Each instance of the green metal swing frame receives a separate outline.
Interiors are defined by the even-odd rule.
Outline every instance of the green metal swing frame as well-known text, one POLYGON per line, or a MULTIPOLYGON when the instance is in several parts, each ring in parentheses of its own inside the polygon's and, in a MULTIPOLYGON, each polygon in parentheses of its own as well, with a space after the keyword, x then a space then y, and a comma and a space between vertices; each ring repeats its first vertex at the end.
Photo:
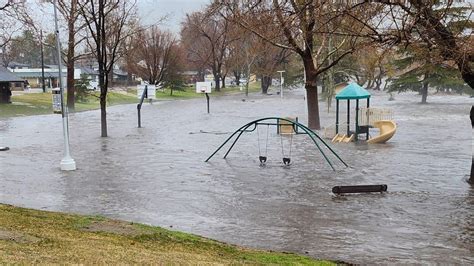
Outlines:
POLYGON ((333 155, 343 164, 347 167, 349 167, 334 150, 316 133, 310 129, 306 126, 296 121, 291 120, 286 118, 274 117, 267 117, 252 121, 244 125, 238 129, 221 144, 204 162, 208 162, 219 150, 221 150, 235 135, 236 137, 231 145, 225 154, 223 158, 225 159, 233 148, 236 143, 240 138, 243 133, 249 133, 255 131, 259 125, 277 126, 277 133, 281 126, 292 126, 295 133, 293 134, 304 134, 309 136, 319 151, 334 171, 336 170, 334 166, 331 162, 328 157, 324 152, 321 147, 316 140, 317 138, 325 146, 326 146, 333 155), (288 122, 283 124, 279 121, 283 121, 288 122), (304 132, 301 132, 297 129, 300 129, 304 132))

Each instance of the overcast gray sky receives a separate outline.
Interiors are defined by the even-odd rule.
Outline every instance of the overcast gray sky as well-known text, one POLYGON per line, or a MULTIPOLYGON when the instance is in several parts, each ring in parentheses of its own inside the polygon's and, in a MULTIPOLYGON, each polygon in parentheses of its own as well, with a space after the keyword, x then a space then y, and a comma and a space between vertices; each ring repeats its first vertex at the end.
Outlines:
MULTIPOLYGON (((137 0, 138 13, 141 18, 142 23, 146 25, 154 24, 165 16, 167 19, 161 22, 160 27, 170 30, 179 35, 180 25, 186 14, 202 9, 207 4, 211 2, 211 0, 137 0)), ((52 18, 52 6, 47 4, 39 5, 34 1, 29 1, 29 8, 31 13, 35 20, 46 31, 50 30, 53 31, 54 24, 52 18)), ((64 28, 60 30, 64 32, 64 28)))
POLYGON ((138 7, 139 13, 142 18, 143 24, 149 24, 153 23, 157 21, 166 15, 168 19, 162 22, 162 27, 167 28, 176 33, 179 33, 181 21, 185 18, 185 14, 200 10, 203 7, 211 1, 209 0, 137 0, 138 7))

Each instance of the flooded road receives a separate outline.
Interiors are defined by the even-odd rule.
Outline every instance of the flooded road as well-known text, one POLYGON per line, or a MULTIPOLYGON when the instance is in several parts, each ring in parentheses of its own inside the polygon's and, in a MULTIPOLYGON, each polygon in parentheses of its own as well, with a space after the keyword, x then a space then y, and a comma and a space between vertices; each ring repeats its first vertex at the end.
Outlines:
MULTIPOLYGON (((137 128, 136 105, 115 106, 108 109, 109 138, 100 138, 100 119, 98 110, 70 115, 71 150, 78 167, 74 172, 61 172, 58 167, 63 154, 61 117, 57 115, 38 116, 0 120, 0 146, 10 146, 10 152, 0 152, 0 202, 39 209, 101 215, 181 230, 244 246, 295 252, 316 257, 359 263, 433 263, 474 264, 474 190, 464 181, 471 167, 472 132, 468 115, 473 99, 463 96, 429 96, 427 105, 418 104, 419 96, 413 94, 395 95, 396 101, 389 101, 386 94, 373 95, 371 106, 393 108, 398 131, 387 144, 331 144, 351 168, 339 166, 334 173, 305 135, 294 137, 290 168, 282 167, 281 141, 288 153, 289 139, 281 139, 273 130, 269 133, 267 167, 259 167, 258 139, 263 146, 266 127, 260 133, 244 134, 225 161, 221 152, 208 163, 203 162, 233 131, 252 120, 268 116, 297 117, 306 124, 306 106, 303 89, 286 93, 283 101, 276 95, 266 96, 252 95, 244 102, 243 96, 211 97, 211 114, 207 114, 205 98, 143 105, 142 128, 137 128), (334 185, 387 184, 389 192, 382 194, 336 197, 330 191, 334 185)), ((328 114, 324 103, 321 107, 322 126, 332 125, 335 120, 334 110, 328 114)))

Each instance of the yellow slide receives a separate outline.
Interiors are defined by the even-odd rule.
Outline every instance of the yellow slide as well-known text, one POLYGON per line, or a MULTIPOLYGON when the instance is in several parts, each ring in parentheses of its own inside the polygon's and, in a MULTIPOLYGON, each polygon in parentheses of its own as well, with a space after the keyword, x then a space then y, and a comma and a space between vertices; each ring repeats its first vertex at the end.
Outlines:
POLYGON ((354 134, 353 134, 350 136, 348 136, 344 134, 337 134, 332 140, 333 143, 340 142, 346 143, 350 142, 354 140, 354 134))
POLYGON ((374 127, 375 127, 379 128, 380 132, 380 134, 379 135, 368 140, 367 143, 372 143, 370 144, 379 143, 384 143, 388 141, 388 140, 392 138, 396 131, 397 126, 396 125, 392 120, 382 120, 374 122, 374 127))

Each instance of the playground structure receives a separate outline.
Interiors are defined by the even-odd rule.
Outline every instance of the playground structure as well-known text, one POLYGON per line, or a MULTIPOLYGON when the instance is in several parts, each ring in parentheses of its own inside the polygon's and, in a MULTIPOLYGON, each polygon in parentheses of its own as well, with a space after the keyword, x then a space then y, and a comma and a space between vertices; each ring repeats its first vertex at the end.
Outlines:
POLYGON ((242 126, 238 129, 221 144, 204 162, 207 162, 220 150, 229 142, 234 139, 223 158, 226 158, 243 133, 250 133, 255 131, 259 134, 258 128, 261 126, 267 126, 267 130, 265 152, 264 156, 261 153, 259 142, 259 160, 261 164, 265 164, 267 160, 266 154, 266 150, 268 143, 268 130, 270 126, 275 126, 277 129, 277 133, 281 136, 285 134, 290 134, 290 149, 288 154, 284 154, 282 141, 282 148, 283 162, 285 166, 289 166, 291 163, 291 148, 293 135, 304 134, 309 137, 332 169, 335 170, 335 167, 327 155, 322 148, 322 146, 326 147, 344 166, 349 167, 340 157, 320 136, 310 129, 296 120, 298 119, 292 120, 287 118, 273 117, 266 117, 268 118, 263 118, 252 121, 242 126))
POLYGON ((359 141, 359 135, 364 133, 367 143, 384 143, 393 137, 396 131, 396 125, 393 121, 393 113, 391 109, 377 108, 370 108, 370 100, 371 94, 366 90, 355 83, 351 83, 336 95, 336 122, 334 135, 330 136, 333 142, 339 142, 346 143, 354 141, 359 141), (347 109, 346 128, 345 132, 339 130, 343 126, 340 122, 340 118, 339 114, 340 110, 340 100, 347 100, 347 109), (352 132, 350 125, 350 104, 351 100, 356 100, 355 124, 355 128, 352 132), (370 128, 379 128, 379 135, 369 139, 369 134, 370 128), (366 99, 366 107, 360 107, 359 104, 361 99, 366 99))

